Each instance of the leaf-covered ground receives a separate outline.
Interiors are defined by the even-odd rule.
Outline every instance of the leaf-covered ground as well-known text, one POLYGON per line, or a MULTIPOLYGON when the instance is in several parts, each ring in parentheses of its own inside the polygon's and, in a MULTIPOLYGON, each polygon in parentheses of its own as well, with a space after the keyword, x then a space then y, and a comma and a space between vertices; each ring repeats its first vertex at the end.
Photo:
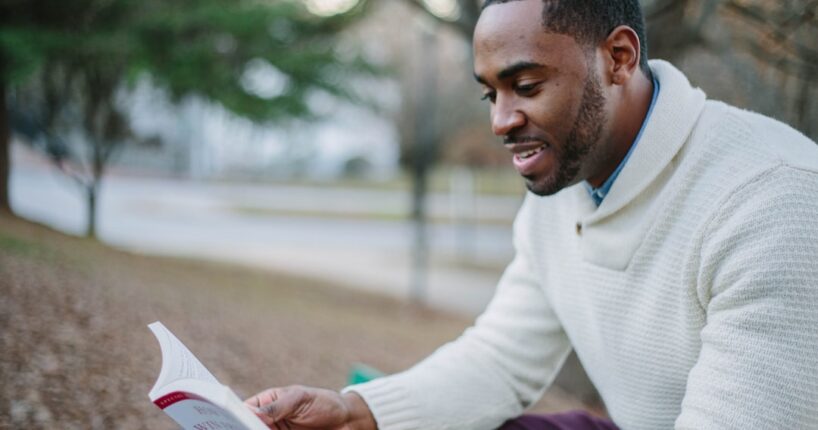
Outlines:
MULTIPOLYGON (((220 380, 243 397, 270 386, 299 383, 338 389, 344 386, 352 364, 362 362, 389 372, 402 370, 460 333, 470 321, 376 296, 268 272, 207 262, 140 256, 115 250, 93 241, 65 236, 40 226, 9 217, 0 218, 0 429, 173 429, 175 424, 148 401, 147 395, 160 369, 160 351, 146 324, 159 319, 176 334, 220 380)), ((548 394, 536 409, 542 411, 581 407, 580 403, 556 389, 548 394)))

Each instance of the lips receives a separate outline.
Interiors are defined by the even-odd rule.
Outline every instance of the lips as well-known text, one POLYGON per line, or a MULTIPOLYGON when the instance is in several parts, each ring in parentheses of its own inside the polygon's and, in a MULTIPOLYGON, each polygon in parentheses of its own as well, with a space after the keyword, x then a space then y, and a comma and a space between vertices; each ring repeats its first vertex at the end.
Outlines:
POLYGON ((551 151, 550 145, 541 140, 530 139, 526 139, 523 142, 507 143, 506 146, 513 154, 513 163, 515 167, 521 175, 526 176, 534 174, 545 167, 543 163, 546 161, 547 156, 551 151))

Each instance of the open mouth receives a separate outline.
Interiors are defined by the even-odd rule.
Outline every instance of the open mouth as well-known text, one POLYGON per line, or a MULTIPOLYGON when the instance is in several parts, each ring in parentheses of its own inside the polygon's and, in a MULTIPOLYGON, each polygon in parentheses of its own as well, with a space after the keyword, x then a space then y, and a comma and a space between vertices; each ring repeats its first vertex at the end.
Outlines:
POLYGON ((522 160, 528 159, 529 158, 537 154, 546 148, 547 144, 543 144, 543 145, 537 147, 526 151, 521 152, 516 154, 516 157, 522 160))

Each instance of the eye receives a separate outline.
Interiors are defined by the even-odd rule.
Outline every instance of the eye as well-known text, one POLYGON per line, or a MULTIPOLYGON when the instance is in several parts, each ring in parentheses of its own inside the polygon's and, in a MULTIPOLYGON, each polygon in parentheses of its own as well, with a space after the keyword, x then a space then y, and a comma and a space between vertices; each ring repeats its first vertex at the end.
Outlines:
POLYGON ((525 96, 530 95, 538 88, 538 83, 534 82, 535 83, 529 83, 519 84, 515 85, 514 90, 518 95, 525 96))
POLYGON ((494 103, 496 98, 496 93, 492 91, 488 91, 490 92, 485 92, 481 98, 481 100, 487 100, 491 103, 494 103))

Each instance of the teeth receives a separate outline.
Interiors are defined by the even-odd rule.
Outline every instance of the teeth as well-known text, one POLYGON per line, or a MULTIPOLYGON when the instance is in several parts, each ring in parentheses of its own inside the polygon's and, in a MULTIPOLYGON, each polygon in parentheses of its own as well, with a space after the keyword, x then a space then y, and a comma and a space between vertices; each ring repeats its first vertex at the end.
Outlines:
POLYGON ((522 159, 526 159, 538 153, 543 149, 544 149, 544 145, 534 149, 520 153, 519 152, 518 157, 522 159))

